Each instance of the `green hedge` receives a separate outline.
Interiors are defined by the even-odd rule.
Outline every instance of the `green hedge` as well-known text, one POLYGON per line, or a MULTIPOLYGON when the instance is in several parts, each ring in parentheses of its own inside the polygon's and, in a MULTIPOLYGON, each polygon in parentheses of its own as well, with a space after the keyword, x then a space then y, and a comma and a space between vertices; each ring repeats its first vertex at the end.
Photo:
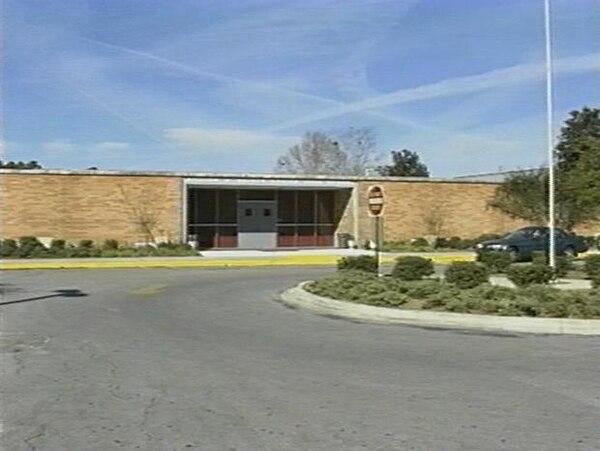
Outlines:
POLYGON ((392 276, 401 280, 419 280, 434 273, 434 268, 432 260, 416 256, 397 257, 396 262, 391 274, 392 276))
POLYGON ((372 256, 363 255, 357 256, 343 257, 337 261, 337 266, 338 270, 355 270, 373 273, 376 273, 378 270, 378 266, 377 259, 372 256))
POLYGON ((584 269, 587 275, 590 279, 594 288, 600 288, 600 255, 594 255, 585 258, 584 263, 584 269))
POLYGON ((554 278, 554 273, 551 267, 545 265, 535 264, 520 266, 512 266, 507 272, 507 276, 509 280, 519 287, 524 287, 536 284, 547 284, 554 278))
POLYGON ((504 273, 510 266, 512 262, 512 258, 508 252, 485 252, 480 255, 480 261, 490 272, 495 273, 504 273))
POLYGON ((463 289, 473 288, 484 283, 488 282, 489 272, 486 267, 473 262, 452 262, 445 272, 445 280, 449 283, 463 289))
POLYGON ((134 257, 157 256, 189 256, 199 254, 189 246, 180 244, 169 244, 156 247, 152 246, 138 247, 118 247, 118 243, 114 240, 107 240, 102 247, 95 246, 92 240, 81 240, 77 245, 69 244, 65 240, 54 239, 47 248, 36 237, 23 237, 16 241, 10 238, 0 241, 0 257, 5 258, 83 258, 106 257, 134 257))
POLYGON ((435 280, 405 281, 390 277, 379 278, 374 274, 361 271, 341 271, 310 284, 305 288, 314 294, 347 301, 385 307, 419 309, 508 316, 529 316, 583 318, 600 318, 600 290, 559 290, 555 288, 540 285, 517 289, 495 286, 485 283, 469 289, 461 289, 447 282, 435 280))

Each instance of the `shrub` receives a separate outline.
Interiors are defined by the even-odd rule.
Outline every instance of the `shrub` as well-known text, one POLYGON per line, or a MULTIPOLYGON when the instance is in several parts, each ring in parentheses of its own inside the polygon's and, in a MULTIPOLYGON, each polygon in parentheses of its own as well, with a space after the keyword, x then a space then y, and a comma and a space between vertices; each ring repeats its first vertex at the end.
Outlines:
POLYGON ((413 280, 419 280, 426 276, 433 274, 434 272, 433 262, 429 259, 415 256, 408 256, 404 257, 400 257, 396 259, 396 263, 392 271, 392 276, 402 280, 410 281, 413 280))
POLYGON ((410 240, 410 244, 413 246, 418 247, 429 247, 429 243, 426 238, 421 237, 417 237, 410 240))
POLYGON ((504 273, 508 269, 512 262, 511 255, 507 252, 485 252, 480 255, 480 261, 492 272, 504 273))
MULTIPOLYGON (((572 262, 570 258, 566 256, 555 256, 555 266, 553 276, 553 278, 560 278, 565 277, 572 268, 572 262)), ((532 265, 538 265, 549 266, 549 261, 548 254, 544 251, 533 251, 532 254, 532 265)))
POLYGON ((66 241, 62 239, 54 239, 51 241, 50 248, 51 250, 55 251, 60 250, 64 250, 66 246, 66 241))
POLYGON ((533 284, 548 284, 553 278, 553 269, 545 265, 532 264, 525 266, 512 266, 507 272, 507 278, 519 287, 526 287, 533 284))
POLYGON ((600 273, 595 273, 597 274, 592 274, 590 277, 592 285, 592 287, 597 289, 600 288, 600 273))
POLYGON ((355 270, 374 273, 378 270, 377 260, 374 256, 360 255, 362 256, 350 257, 344 257, 338 260, 337 265, 338 270, 355 270))
POLYGON ((38 257, 42 257, 46 252, 46 247, 35 237, 27 236, 19 238, 19 245, 15 255, 21 258, 38 257))
POLYGON ((595 275, 600 274, 600 255, 591 255, 593 256, 586 257, 584 261, 584 269, 587 275, 591 277, 595 275))
POLYGON ((85 239, 80 241, 78 246, 83 249, 89 249, 93 248, 94 243, 93 240, 85 239))
POLYGON ((448 268, 445 273, 445 277, 446 281, 462 289, 472 288, 482 284, 488 282, 489 273, 486 267, 473 262, 453 262, 448 268))
POLYGON ((17 252, 18 248, 17 242, 13 239, 4 239, 0 244, 0 257, 8 257, 15 256, 17 252))
POLYGON ((556 256, 555 259, 554 278, 562 278, 566 277, 568 273, 573 267, 572 263, 572 259, 566 256, 556 256))
POLYGON ((114 239, 108 239, 104 241, 104 243, 103 248, 109 250, 116 250, 119 248, 119 244, 118 240, 114 239))

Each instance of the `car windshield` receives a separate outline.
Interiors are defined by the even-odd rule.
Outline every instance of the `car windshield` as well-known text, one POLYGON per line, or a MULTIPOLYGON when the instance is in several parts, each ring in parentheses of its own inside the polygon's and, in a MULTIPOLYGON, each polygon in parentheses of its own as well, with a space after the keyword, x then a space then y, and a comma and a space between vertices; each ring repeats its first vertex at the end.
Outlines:
POLYGON ((514 231, 510 233, 503 238, 508 239, 513 239, 518 238, 520 239, 525 238, 529 238, 533 237, 536 230, 540 230, 541 229, 527 228, 522 228, 524 229, 519 229, 514 231))

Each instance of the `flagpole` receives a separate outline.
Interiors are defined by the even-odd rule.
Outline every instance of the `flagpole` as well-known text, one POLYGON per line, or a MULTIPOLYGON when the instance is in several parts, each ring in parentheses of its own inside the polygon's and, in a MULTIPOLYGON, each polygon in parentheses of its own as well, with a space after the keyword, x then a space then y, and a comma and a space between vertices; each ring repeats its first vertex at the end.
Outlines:
POLYGON ((553 84, 552 75, 553 71, 552 60, 552 48, 550 0, 544 0, 545 32, 546 79, 546 98, 547 122, 548 170, 549 168, 548 191, 548 225, 550 234, 549 239, 549 264, 553 269, 556 265, 555 220, 555 183, 553 121, 553 84))

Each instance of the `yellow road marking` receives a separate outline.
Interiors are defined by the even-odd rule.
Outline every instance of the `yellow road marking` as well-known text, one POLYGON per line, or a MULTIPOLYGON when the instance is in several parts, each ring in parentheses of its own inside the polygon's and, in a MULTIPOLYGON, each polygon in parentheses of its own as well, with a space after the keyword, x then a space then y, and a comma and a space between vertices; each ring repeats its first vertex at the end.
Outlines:
POLYGON ((145 296, 150 296, 158 294, 163 292, 167 286, 166 284, 158 284, 154 285, 151 285, 143 287, 131 291, 129 292, 136 295, 145 296))
MULTIPOLYGON (((284 266, 323 265, 334 265, 342 257, 333 255, 322 255, 318 256, 306 255, 264 259, 239 259, 205 260, 201 259, 195 260, 157 260, 145 261, 141 260, 129 261, 124 260, 108 261, 40 262, 30 262, 24 261, 4 262, 0 264, 0 270, 30 270, 53 269, 106 269, 129 268, 198 268, 209 267, 216 268, 239 267, 284 266)), ((430 258, 436 263, 449 263, 453 261, 473 261, 475 256, 434 256, 430 258)), ((395 257, 383 257, 382 263, 391 263, 395 262, 395 257)))

